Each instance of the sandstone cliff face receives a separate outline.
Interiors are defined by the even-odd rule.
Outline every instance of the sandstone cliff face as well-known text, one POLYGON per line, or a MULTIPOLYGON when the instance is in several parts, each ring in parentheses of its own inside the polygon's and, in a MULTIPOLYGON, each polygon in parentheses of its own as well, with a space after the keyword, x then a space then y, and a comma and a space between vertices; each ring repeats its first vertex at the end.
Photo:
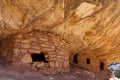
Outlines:
POLYGON ((113 62, 114 61, 118 61, 120 56, 119 57, 120 51, 120 45, 119 47, 120 41, 119 43, 120 38, 119 33, 120 35, 120 25, 119 27, 120 21, 120 14, 119 16, 120 10, 120 3, 115 2, 112 0, 61 0, 11 0, 0 0, 0 39, 2 40, 13 34, 25 32, 33 30, 37 30, 51 32, 60 35, 62 39, 64 39, 69 45, 69 46, 71 53, 78 53, 76 52, 83 53, 89 53, 95 55, 100 59, 107 59, 108 63, 108 64, 113 62), (87 5, 87 10, 86 8, 87 5))
MULTIPOLYGON (((92 12, 91 13, 91 16, 90 14, 85 16, 85 13, 82 14, 84 15, 78 15, 82 13, 78 12, 79 8, 78 6, 75 10, 74 10, 69 13, 70 17, 69 15, 66 20, 65 27, 61 26, 58 26, 52 30, 59 34, 66 40, 70 43, 70 48, 71 52, 76 53, 74 52, 83 53, 87 53, 95 55, 97 58, 103 60, 103 59, 107 59, 107 64, 111 63, 115 61, 119 61, 119 53, 120 55, 119 49, 120 51, 119 45, 120 35, 119 37, 120 32, 120 28, 119 23, 120 25, 119 13, 120 9, 119 3, 113 3, 111 4, 105 8, 101 5, 95 6, 93 5, 88 13, 92 12)), ((87 11, 86 12, 87 14, 87 11)))
MULTIPOLYGON (((30 25, 32 26, 31 23, 35 24, 34 27, 35 28, 39 27, 39 28, 43 27, 42 28, 46 27, 48 28, 57 24, 61 23, 63 20, 64 15, 63 14, 63 10, 64 12, 63 8, 64 4, 63 6, 63 0, 43 0, 45 1, 39 0, 41 1, 37 0, 12 0, 14 1, 6 0, 0 0, 0 6, 1 4, 0 11, 1 9, 0 14, 0 21, 1 29, 0 31, 1 35, 0 33, 1 38, 3 38, 7 36, 15 33, 20 32, 24 29, 27 28, 28 31, 28 28, 31 28, 30 25), (39 22, 36 22, 37 21, 39 22)), ((45 29, 46 31, 46 28, 45 29)))

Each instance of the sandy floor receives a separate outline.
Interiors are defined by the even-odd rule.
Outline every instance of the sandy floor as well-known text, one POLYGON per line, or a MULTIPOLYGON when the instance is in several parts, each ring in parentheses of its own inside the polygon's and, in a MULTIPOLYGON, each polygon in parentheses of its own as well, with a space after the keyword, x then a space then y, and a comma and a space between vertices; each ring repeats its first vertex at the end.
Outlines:
POLYGON ((40 72, 36 71, 26 68, 18 67, 14 67, 10 65, 5 63, 4 61, 0 60, 0 80, 109 80, 107 79, 103 79, 105 78, 101 76, 107 75, 105 73, 103 74, 102 72, 97 74, 98 75, 94 75, 96 74, 90 71, 87 71, 83 69, 77 68, 79 67, 73 66, 71 67, 71 71, 67 73, 52 75, 42 75, 40 72))

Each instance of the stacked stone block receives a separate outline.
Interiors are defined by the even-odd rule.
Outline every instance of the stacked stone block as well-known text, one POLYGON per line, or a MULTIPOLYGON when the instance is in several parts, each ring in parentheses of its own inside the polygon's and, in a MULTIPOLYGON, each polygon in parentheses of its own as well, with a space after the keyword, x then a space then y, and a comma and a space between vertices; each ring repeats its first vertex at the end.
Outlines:
POLYGON ((69 54, 67 44, 63 41, 65 40, 60 39, 60 37, 55 35, 51 33, 41 32, 35 31, 30 32, 21 34, 13 35, 15 36, 11 37, 11 41, 8 40, 8 41, 3 42, 1 49, 2 48, 4 47, 4 43, 10 42, 9 43, 8 45, 12 45, 12 47, 6 47, 11 50, 13 51, 6 50, 8 51, 4 51, 7 49, 3 49, 2 54, 3 52, 4 57, 6 57, 6 59, 14 65, 18 66, 22 66, 31 67, 38 70, 44 74, 53 74, 65 72, 69 71, 69 54), (42 62, 33 62, 32 64, 32 60, 31 55, 32 53, 36 53, 41 54, 39 53, 44 52, 46 60, 48 61, 48 63, 42 62), (8 57, 8 55, 9 54, 12 56, 8 57))

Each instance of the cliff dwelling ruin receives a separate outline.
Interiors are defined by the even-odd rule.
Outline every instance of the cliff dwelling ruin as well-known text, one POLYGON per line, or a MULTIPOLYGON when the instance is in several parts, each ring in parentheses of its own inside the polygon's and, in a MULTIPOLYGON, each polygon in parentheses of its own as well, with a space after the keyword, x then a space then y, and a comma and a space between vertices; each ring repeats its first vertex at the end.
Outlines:
MULTIPOLYGON (((79 80, 108 80, 111 76, 111 72, 108 67, 109 64, 120 61, 120 23, 120 0, 0 0, 0 59, 5 61, 14 67, 21 68, 30 69, 34 71, 38 71, 40 73, 44 75, 54 75, 54 79, 53 79, 48 76, 47 77, 53 80, 59 80, 60 79, 67 80, 68 75, 71 75, 73 77, 69 77, 68 80, 79 80), (60 76, 61 75, 65 78, 61 78, 60 76)), ((4 65, 3 63, 0 64, 4 65)))
POLYGON ((7 40, 3 42, 2 41, 1 48, 2 50, 0 51, 4 54, 3 55, 7 60, 8 61, 15 65, 20 66, 26 66, 31 67, 31 66, 36 69, 37 69, 41 72, 45 74, 54 74, 62 72, 66 72, 69 71, 69 53, 68 48, 65 42, 59 38, 60 37, 54 35, 54 34, 42 32, 35 31, 31 31, 31 32, 16 35, 12 37, 11 36, 11 40, 7 40), (5 44, 7 46, 7 50, 5 46, 5 44))
POLYGON ((77 65, 81 66, 89 70, 91 70, 95 72, 98 72, 102 70, 103 71, 108 69, 107 62, 105 59, 103 60, 97 58, 96 55, 83 53, 84 54, 81 53, 79 54, 78 55, 78 64, 77 65))

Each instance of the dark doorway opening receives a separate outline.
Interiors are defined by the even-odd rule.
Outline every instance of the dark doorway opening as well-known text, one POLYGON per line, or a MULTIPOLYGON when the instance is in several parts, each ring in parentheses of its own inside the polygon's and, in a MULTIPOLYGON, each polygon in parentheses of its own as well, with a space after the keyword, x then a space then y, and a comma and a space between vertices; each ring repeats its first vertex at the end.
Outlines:
POLYGON ((102 62, 100 62, 100 70, 104 70, 104 65, 106 65, 102 62))
POLYGON ((44 61, 42 62, 48 63, 48 62, 45 57, 45 55, 42 51, 41 53, 37 54, 39 53, 35 53, 31 54, 32 62, 41 62, 44 61))
POLYGON ((87 58, 86 61, 87 64, 90 64, 90 58, 87 58))
POLYGON ((78 54, 75 54, 73 60, 74 63, 77 64, 78 64, 78 54))

